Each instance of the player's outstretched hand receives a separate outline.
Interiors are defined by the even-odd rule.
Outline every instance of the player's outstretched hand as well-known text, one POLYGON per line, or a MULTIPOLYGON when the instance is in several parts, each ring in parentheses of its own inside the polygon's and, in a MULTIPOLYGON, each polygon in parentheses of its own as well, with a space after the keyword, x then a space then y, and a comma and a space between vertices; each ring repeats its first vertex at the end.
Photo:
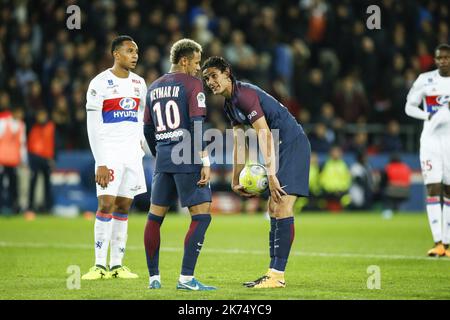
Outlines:
POLYGON ((250 193, 246 192, 243 186, 238 184, 232 186, 232 190, 239 195, 248 198, 250 198, 255 196, 255 194, 250 193))
POLYGON ((287 194, 282 188, 280 185, 278 178, 274 175, 270 175, 268 176, 269 180, 269 187, 271 196, 275 202, 276 203, 280 203, 283 195, 287 195, 287 194))
POLYGON ((208 166, 203 166, 201 172, 201 178, 197 183, 198 186, 203 187, 207 185, 210 179, 210 167, 208 166))
POLYGON ((110 179, 110 175, 109 170, 107 167, 108 166, 98 166, 97 169, 96 173, 95 178, 96 183, 100 185, 102 188, 106 188, 108 184, 110 179))

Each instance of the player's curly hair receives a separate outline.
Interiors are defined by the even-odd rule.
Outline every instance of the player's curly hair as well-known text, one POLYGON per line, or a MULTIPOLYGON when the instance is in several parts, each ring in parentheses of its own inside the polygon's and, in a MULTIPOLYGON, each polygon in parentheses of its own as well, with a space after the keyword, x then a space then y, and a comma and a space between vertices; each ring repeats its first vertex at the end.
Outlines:
POLYGON ((202 49, 201 45, 196 42, 195 41, 190 39, 185 38, 180 40, 179 40, 172 45, 170 52, 170 60, 172 64, 178 64, 178 63, 182 57, 187 57, 191 60, 195 51, 196 52, 202 53, 202 49))
POLYGON ((233 74, 231 64, 222 57, 216 56, 212 56, 207 59, 203 64, 201 68, 202 71, 209 68, 216 68, 220 70, 222 72, 226 71, 228 68, 229 74, 229 76, 233 83, 235 80, 235 78, 233 74))

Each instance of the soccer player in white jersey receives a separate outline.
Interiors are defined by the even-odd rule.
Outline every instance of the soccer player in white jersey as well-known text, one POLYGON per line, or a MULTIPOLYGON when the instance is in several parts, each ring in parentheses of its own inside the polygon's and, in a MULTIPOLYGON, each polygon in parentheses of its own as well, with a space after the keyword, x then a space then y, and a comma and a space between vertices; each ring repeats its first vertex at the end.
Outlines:
POLYGON ((448 107, 450 95, 450 45, 442 44, 435 49, 435 61, 437 70, 420 74, 410 90, 405 108, 406 114, 410 116, 424 121, 424 125, 420 140, 420 157, 422 173, 427 191, 426 207, 435 246, 427 252, 429 256, 445 256, 450 257, 450 251, 448 247, 450 240, 450 146, 449 142, 450 136, 448 128, 443 122, 440 126, 437 122, 441 122, 446 117, 440 115, 440 109, 448 107), (422 102, 423 109, 418 108, 422 102))
POLYGON ((146 192, 146 186, 142 160, 144 153, 142 146, 145 139, 143 133, 143 116, 146 94, 146 85, 144 79, 130 71, 135 68, 138 58, 138 47, 130 36, 119 36, 112 42, 111 51, 114 58, 114 65, 96 76, 90 83, 87 94, 87 125, 89 141, 95 160, 95 177, 98 201, 94 231, 95 237, 95 265, 81 278, 87 280, 93 280, 105 278, 137 278, 138 276, 122 265, 127 237, 128 213, 133 200, 136 195, 146 192), (109 269, 107 265, 108 247, 110 242, 111 248, 109 269))

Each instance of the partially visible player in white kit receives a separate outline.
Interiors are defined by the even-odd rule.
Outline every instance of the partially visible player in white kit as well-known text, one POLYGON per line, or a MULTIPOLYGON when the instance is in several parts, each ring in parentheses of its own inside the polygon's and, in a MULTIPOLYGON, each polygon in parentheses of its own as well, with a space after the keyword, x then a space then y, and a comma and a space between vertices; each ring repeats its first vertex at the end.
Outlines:
POLYGON ((135 68, 138 58, 138 47, 130 36, 119 36, 112 43, 111 52, 114 58, 114 64, 112 68, 104 71, 96 76, 90 83, 87 94, 87 125, 89 141, 95 160, 95 177, 98 201, 94 231, 95 235, 95 265, 81 278, 85 280, 93 280, 105 278, 137 278, 138 276, 122 265, 127 237, 128 213, 133 200, 136 195, 146 192, 146 186, 142 160, 144 153, 142 147, 145 140, 143 133, 143 116, 147 88, 144 79, 130 71, 135 68), (107 265, 108 246, 111 243, 110 262, 110 269, 107 265))
POLYGON ((427 191, 427 201, 426 206, 430 225, 435 246, 427 252, 429 256, 445 256, 450 257, 450 251, 448 247, 450 240, 450 131, 449 126, 445 124, 450 95, 450 45, 442 44, 435 49, 435 61, 437 70, 420 74, 410 90, 405 108, 406 114, 412 117, 424 120, 424 125, 420 140, 420 157, 422 173, 427 191), (418 108, 422 102, 423 109, 418 108))

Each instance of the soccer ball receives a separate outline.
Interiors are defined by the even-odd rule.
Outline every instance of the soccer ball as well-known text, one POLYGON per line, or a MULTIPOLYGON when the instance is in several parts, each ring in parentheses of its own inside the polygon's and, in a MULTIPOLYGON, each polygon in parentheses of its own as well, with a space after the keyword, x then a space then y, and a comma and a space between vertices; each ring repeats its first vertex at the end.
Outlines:
POLYGON ((264 192, 268 187, 268 181, 266 168, 262 165, 258 164, 252 164, 244 167, 240 173, 239 178, 239 184, 243 186, 245 191, 249 193, 256 194, 260 194, 264 192))

